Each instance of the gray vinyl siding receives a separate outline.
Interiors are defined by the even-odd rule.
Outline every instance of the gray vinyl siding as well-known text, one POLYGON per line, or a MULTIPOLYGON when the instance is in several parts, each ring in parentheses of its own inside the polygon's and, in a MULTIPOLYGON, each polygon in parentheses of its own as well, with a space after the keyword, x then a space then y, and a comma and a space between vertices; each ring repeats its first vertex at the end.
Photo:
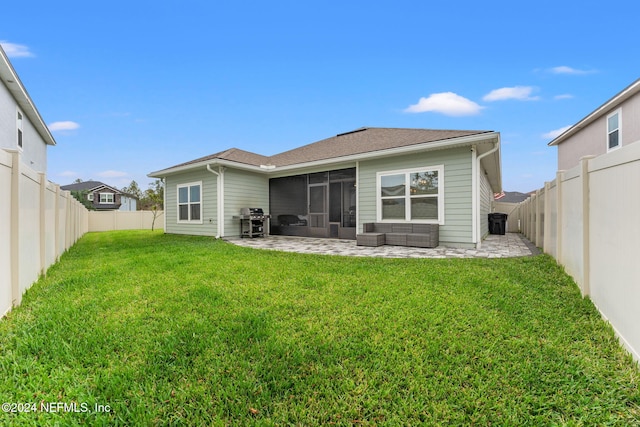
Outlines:
POLYGON ((266 215, 269 211, 269 184, 266 176, 244 171, 233 169, 226 169, 224 173, 224 182, 225 212, 224 237, 236 237, 240 235, 240 225, 239 220, 235 220, 231 217, 240 215, 240 209, 244 207, 262 208, 266 215))
POLYGON ((217 177, 203 167, 203 168, 182 173, 170 176, 166 178, 165 192, 166 192, 165 210, 166 220, 166 233, 177 234, 216 236, 217 230, 217 177), (177 185, 190 183, 202 181, 202 208, 201 215, 203 224, 178 223, 177 218, 177 185))
POLYGON ((488 215, 492 209, 493 196, 493 192, 490 184, 483 170, 480 174, 480 223, 481 237, 484 238, 489 234, 488 219, 488 215))
POLYGON ((376 202, 377 195, 376 184, 376 172, 444 165, 444 184, 445 222, 440 227, 440 242, 445 245, 460 246, 473 246, 472 212, 472 154, 469 148, 463 148, 435 151, 416 154, 399 156, 360 162, 358 172, 358 196, 359 200, 358 223, 358 232, 362 232, 362 223, 377 221, 376 202))

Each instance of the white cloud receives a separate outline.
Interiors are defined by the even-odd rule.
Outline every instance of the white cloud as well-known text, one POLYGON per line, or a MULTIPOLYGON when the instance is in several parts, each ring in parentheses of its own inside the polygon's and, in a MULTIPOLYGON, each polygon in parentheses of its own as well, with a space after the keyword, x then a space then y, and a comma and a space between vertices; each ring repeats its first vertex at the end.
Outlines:
POLYGON ((21 57, 31 57, 36 56, 29 50, 28 46, 19 44, 12 43, 2 40, 0 44, 8 57, 12 58, 21 57))
POLYGON ((64 171, 60 173, 59 172, 58 176, 65 177, 73 177, 78 176, 78 173, 74 171, 64 171))
POLYGON ((60 121, 58 122, 54 122, 48 125, 48 128, 53 132, 57 131, 61 131, 74 130, 79 128, 81 126, 77 123, 72 121, 60 121))
POLYGON ((559 100, 566 99, 570 99, 574 98, 574 96, 570 94, 562 94, 554 96, 554 99, 559 100))
POLYGON ((593 73, 596 71, 592 70, 582 70, 574 68, 567 66, 558 66, 550 69, 549 71, 554 74, 559 74, 580 75, 593 73))
POLYGON ((554 130, 553 130, 542 135, 543 138, 548 139, 554 139, 559 136, 570 128, 572 127, 570 126, 565 126, 558 129, 554 130))
POLYGON ((129 175, 127 172, 112 170, 107 170, 105 171, 99 172, 97 175, 102 178, 118 178, 125 177, 129 175))
POLYGON ((411 105, 403 111, 410 113, 435 112, 451 116, 461 116, 476 115, 484 108, 476 103, 452 92, 430 94, 428 98, 421 97, 417 104, 411 105))
POLYGON ((486 101, 497 101, 513 99, 518 100, 538 100, 540 97, 532 97, 531 95, 534 90, 534 88, 530 86, 517 86, 513 87, 506 87, 498 89, 493 90, 482 98, 486 101))

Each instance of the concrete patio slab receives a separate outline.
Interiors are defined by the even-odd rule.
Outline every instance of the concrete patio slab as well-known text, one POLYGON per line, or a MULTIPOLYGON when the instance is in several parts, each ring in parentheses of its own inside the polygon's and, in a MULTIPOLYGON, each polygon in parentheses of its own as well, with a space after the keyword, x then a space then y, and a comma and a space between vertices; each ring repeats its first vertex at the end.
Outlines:
POLYGON ((259 249, 276 250, 290 252, 317 254, 368 257, 403 258, 501 258, 531 256, 539 253, 538 249, 521 235, 516 233, 508 233, 504 235, 489 235, 482 243, 481 249, 466 249, 441 246, 434 248, 422 248, 395 246, 386 245, 377 247, 357 246, 355 240, 348 240, 285 236, 271 236, 248 239, 236 238, 224 239, 231 243, 241 246, 259 249))

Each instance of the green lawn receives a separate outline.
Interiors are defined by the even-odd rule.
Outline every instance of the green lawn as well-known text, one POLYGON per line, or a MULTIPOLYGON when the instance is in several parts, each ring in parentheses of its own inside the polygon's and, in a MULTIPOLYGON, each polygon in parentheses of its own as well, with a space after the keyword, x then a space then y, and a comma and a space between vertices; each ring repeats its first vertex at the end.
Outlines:
POLYGON ((0 425, 477 425, 640 425, 639 371, 589 300, 582 299, 575 284, 549 256, 487 260, 372 259, 295 254, 243 248, 209 238, 164 235, 155 231, 88 233, 25 296, 22 304, 0 323, 0 401, 36 404, 37 413, 0 413, 0 425))

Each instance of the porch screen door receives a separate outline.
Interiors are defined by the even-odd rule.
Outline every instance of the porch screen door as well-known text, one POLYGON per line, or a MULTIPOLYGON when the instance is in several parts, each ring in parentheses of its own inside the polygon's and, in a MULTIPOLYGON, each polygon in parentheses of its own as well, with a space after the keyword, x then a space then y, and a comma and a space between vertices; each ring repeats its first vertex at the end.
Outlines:
POLYGON ((322 237, 326 237, 328 233, 328 186, 325 182, 325 184, 310 184, 308 189, 309 193, 309 231, 311 236, 322 237))

